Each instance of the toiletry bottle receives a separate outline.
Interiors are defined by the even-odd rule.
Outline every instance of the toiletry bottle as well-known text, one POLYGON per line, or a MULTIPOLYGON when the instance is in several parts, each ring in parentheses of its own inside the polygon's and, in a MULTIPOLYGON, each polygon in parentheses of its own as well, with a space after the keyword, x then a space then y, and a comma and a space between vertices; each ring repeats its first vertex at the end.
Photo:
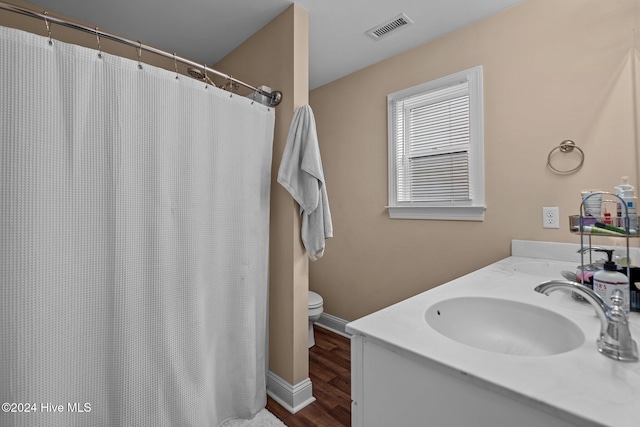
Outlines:
POLYGON ((623 176, 621 184, 615 187, 616 195, 621 199, 617 199, 617 216, 619 217, 620 227, 624 228, 625 225, 624 220, 625 215, 628 215, 629 219, 629 234, 637 234, 638 230, 637 202, 637 198, 635 194, 635 188, 629 184, 628 176, 623 176))
POLYGON ((606 252, 609 260, 605 262, 604 269, 595 273, 593 277, 593 290, 597 293, 609 304, 611 304, 611 295, 615 289, 620 289, 623 294, 623 308, 626 313, 629 313, 630 309, 630 293, 628 277, 625 275, 617 271, 617 266, 612 260, 613 250, 607 249, 595 249, 595 251, 606 252))

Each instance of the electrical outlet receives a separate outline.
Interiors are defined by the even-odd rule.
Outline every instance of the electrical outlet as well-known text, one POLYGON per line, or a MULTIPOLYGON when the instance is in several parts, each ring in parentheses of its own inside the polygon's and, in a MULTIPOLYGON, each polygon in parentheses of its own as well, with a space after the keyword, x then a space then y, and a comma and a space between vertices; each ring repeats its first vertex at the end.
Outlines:
POLYGON ((559 223, 559 207, 542 207, 543 216, 542 214, 543 220, 543 228, 547 228, 558 229, 560 228, 559 223))

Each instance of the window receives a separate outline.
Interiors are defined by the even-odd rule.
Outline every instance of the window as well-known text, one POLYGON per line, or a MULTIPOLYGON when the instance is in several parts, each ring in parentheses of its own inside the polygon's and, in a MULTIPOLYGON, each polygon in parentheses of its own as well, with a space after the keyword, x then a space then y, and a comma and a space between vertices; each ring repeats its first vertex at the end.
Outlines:
POLYGON ((483 131, 482 66, 470 69, 388 95, 389 163, 389 214, 391 218, 421 219, 484 220, 484 176, 483 131))

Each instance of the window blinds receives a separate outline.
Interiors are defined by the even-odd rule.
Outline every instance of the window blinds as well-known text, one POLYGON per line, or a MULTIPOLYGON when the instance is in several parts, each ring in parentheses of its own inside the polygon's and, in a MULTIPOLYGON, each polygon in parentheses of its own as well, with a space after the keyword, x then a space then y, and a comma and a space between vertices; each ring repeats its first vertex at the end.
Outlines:
POLYGON ((394 126, 393 133, 395 141, 397 182, 397 199, 398 203, 427 202, 450 203, 469 201, 471 197, 469 170, 470 140, 470 121, 469 84, 467 80, 435 90, 397 100, 393 104, 394 126))

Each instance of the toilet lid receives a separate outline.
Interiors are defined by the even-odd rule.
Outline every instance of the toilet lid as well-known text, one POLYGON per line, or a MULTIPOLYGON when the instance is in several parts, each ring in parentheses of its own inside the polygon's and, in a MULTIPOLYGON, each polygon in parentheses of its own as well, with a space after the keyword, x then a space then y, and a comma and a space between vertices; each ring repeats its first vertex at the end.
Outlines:
POLYGON ((323 300, 321 296, 315 292, 309 291, 308 294, 308 307, 311 308, 315 308, 323 305, 323 300))

